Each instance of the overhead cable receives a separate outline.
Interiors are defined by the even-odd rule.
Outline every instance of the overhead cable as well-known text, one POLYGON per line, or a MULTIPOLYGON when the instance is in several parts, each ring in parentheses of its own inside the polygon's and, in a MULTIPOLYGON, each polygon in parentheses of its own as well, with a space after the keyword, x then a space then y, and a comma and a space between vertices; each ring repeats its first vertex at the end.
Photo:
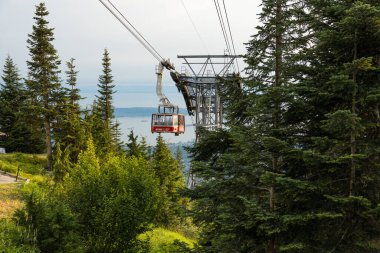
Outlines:
MULTIPOLYGON (((236 54, 236 52, 234 43, 232 34, 229 20, 226 7, 225 2, 225 0, 223 0, 223 4, 226 18, 228 26, 230 36, 233 49, 235 56, 236 54)), ((236 58, 237 67, 239 72, 240 72, 239 67, 238 61, 236 58)))
POLYGON ((117 6, 113 5, 111 1, 109 0, 108 1, 111 5, 119 14, 122 18, 119 17, 103 0, 99 0, 108 10, 131 34, 142 44, 144 48, 148 50, 153 56, 155 58, 160 62, 164 62, 164 59, 154 48, 143 36, 128 20, 116 7, 117 6))
POLYGON ((217 0, 214 0, 215 7, 217 12, 222 31, 227 48, 228 51, 231 55, 231 51, 227 34, 224 23, 222 14, 219 3, 217 0))
POLYGON ((181 0, 182 5, 184 8, 191 23, 192 23, 193 27, 197 34, 200 40, 205 51, 209 54, 210 54, 205 43, 204 42, 204 41, 201 36, 193 20, 191 17, 191 16, 183 0, 181 0))

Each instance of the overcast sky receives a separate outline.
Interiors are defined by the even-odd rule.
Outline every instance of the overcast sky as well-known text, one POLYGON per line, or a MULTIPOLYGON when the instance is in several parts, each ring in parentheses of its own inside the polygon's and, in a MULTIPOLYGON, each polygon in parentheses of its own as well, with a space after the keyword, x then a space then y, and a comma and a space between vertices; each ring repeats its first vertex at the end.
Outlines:
MULTIPOLYGON (((98 77, 102 70, 101 61, 104 48, 108 49, 110 53, 114 78, 119 90, 138 85, 155 85, 155 74, 154 69, 157 62, 138 42, 104 7, 98 0, 47 0, 46 5, 50 14, 47 19, 50 23, 50 27, 55 28, 55 39, 54 44, 63 63, 67 61, 72 57, 76 59, 77 68, 80 72, 78 81, 81 89, 95 91, 98 77)), ((165 58, 170 58, 178 70, 181 68, 181 62, 176 55, 215 54, 222 54, 226 48, 214 4, 214 0, 183 0, 201 37, 198 36, 180 0, 113 0, 113 2, 156 49, 165 58)), ((26 40, 32 29, 35 6, 41 1, 31 0, 0 0, 0 65, 2 69, 6 55, 10 55, 18 66, 24 77, 27 71, 25 60, 29 59, 26 40)), ((246 50, 244 45, 255 31, 260 0, 225 0, 237 54, 244 54, 246 50)), ((174 85, 167 73, 165 81, 168 85, 174 85)))

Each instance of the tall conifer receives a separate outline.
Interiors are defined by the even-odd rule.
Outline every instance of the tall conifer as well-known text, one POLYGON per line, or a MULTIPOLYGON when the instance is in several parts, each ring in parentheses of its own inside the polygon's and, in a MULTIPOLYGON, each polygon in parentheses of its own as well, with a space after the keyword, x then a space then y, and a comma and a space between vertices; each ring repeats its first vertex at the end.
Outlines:
POLYGON ((307 238, 304 237, 305 223, 314 221, 319 214, 311 210, 303 209, 302 206, 312 203, 313 185, 297 174, 292 162, 298 153, 297 136, 301 125, 293 114, 299 108, 293 97, 295 85, 299 80, 299 70, 303 68, 305 58, 301 56, 307 48, 310 25, 305 23, 307 11, 303 1, 279 0, 263 0, 259 19, 262 23, 257 28, 257 33, 248 44, 247 63, 249 77, 241 89, 234 79, 226 81, 222 90, 228 129, 204 134, 192 151, 197 175, 204 179, 192 193, 193 198, 198 199, 195 218, 201 225, 205 223, 202 243, 209 252, 266 252, 271 253, 285 251, 291 252, 301 250, 307 238))
POLYGON ((107 49, 104 50, 102 61, 103 73, 99 77, 98 91, 99 95, 95 96, 97 97, 95 104, 93 108, 93 113, 96 118, 95 122, 96 124, 94 130, 97 132, 93 134, 96 141, 97 145, 102 151, 102 153, 105 153, 119 150, 121 144, 119 138, 120 134, 119 125, 115 120, 113 102, 114 87, 111 66, 111 59, 109 53, 107 49))
POLYGON ((66 83, 69 87, 65 89, 65 95, 60 111, 59 120, 57 120, 56 125, 55 141, 59 142, 62 150, 69 149, 70 153, 70 159, 72 162, 76 162, 78 154, 83 148, 85 144, 84 128, 81 117, 81 111, 80 107, 79 102, 82 98, 79 93, 80 90, 77 87, 77 77, 78 71, 76 71, 74 63, 75 63, 75 59, 71 59, 65 64, 67 65, 66 78, 66 83))
POLYGON ((207 252, 373 252, 380 251, 375 238, 379 238, 379 200, 378 196, 379 168, 378 94, 379 90, 379 4, 375 1, 322 1, 263 1, 262 25, 249 44, 247 61, 250 78, 242 90, 236 85, 228 85, 224 94, 228 123, 228 129, 204 134, 192 151, 196 172, 203 180, 190 194, 196 201, 195 218, 200 224, 204 224, 201 243, 207 252), (279 3, 283 4, 279 10, 279 3))
POLYGON ((167 145, 165 143, 161 135, 158 135, 156 144, 152 158, 152 168, 159 181, 159 185, 161 190, 163 203, 162 202, 161 210, 158 215, 157 220, 158 223, 166 227, 173 225, 178 217, 178 203, 180 199, 180 195, 178 191, 179 190, 184 187, 184 180, 182 172, 178 164, 167 145))
POLYGON ((30 122, 25 121, 28 120, 24 111, 27 105, 27 98, 25 85, 21 81, 17 67, 13 62, 13 60, 8 56, 5 62, 2 79, 5 84, 1 84, 0 95, 0 132, 6 134, 0 140, 0 146, 5 147, 8 152, 18 152, 35 153, 42 152, 43 148, 41 144, 41 135, 37 135, 36 138, 31 134, 30 122))
POLYGON ((296 95, 307 103, 308 109, 304 115, 304 137, 300 145, 304 148, 305 164, 309 171, 309 177, 318 182, 318 190, 322 195, 314 201, 320 205, 314 208, 335 214, 335 218, 325 223, 317 223, 309 233, 321 236, 318 240, 310 241, 311 245, 323 252, 376 252, 380 250, 375 240, 379 238, 380 226, 373 220, 378 220, 380 199, 377 194, 380 185, 379 134, 378 100, 380 83, 378 76, 379 71, 380 25, 380 4, 376 1, 350 1, 328 2, 315 1, 312 7, 316 9, 315 27, 319 30, 315 38, 315 46, 312 51, 313 59, 307 74, 308 82, 300 85, 296 95))
POLYGON ((52 144, 52 123, 54 122, 56 115, 56 106, 61 103, 62 95, 62 90, 58 74, 60 73, 59 69, 60 61, 57 52, 52 43, 54 39, 53 28, 48 27, 49 22, 45 19, 49 14, 44 3, 40 3, 36 8, 35 17, 35 24, 32 32, 27 40, 30 58, 27 64, 29 70, 27 83, 28 89, 32 97, 33 105, 31 112, 32 112, 34 117, 41 120, 45 133, 45 139, 47 158, 47 169, 51 171, 52 165, 52 153, 53 149, 52 144))

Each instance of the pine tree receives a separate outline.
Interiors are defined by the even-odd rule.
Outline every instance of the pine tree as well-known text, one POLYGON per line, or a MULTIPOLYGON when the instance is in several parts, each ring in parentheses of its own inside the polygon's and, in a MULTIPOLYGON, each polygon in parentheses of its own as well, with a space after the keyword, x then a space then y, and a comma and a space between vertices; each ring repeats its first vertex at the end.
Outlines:
POLYGON ((312 219, 311 211, 300 212, 296 209, 310 199, 304 199, 293 206, 288 205, 294 200, 296 194, 309 194, 313 187, 292 173, 287 161, 297 152, 295 146, 296 130, 289 120, 293 110, 292 91, 294 83, 298 76, 298 70, 303 66, 299 55, 305 51, 308 26, 301 24, 306 14, 302 1, 278 0, 264 0, 262 4, 262 12, 259 17, 262 23, 257 29, 257 33, 248 44, 247 62, 249 77, 241 89, 234 79, 226 80, 221 89, 225 108, 228 130, 221 130, 214 132, 202 132, 200 141, 192 150, 194 162, 193 166, 197 177, 201 177, 201 184, 191 193, 191 197, 197 199, 195 220, 202 224, 207 223, 203 228, 201 245, 211 252, 277 252, 285 248, 289 251, 302 248, 303 239, 292 233, 293 241, 289 239, 291 232, 298 230, 302 235, 303 223, 312 219))
POLYGON ((200 140, 192 150, 194 169, 201 182, 190 194, 196 201, 195 220, 203 226, 201 245, 208 252, 376 252, 380 249, 375 242, 379 238, 378 209, 379 161, 378 95, 379 89, 378 69, 379 27, 379 3, 370 0, 367 4, 351 1, 305 1, 308 5, 299 8, 290 1, 263 1, 263 23, 248 47, 249 80, 242 90, 227 82, 223 94, 228 120, 227 129, 202 133, 200 140))
POLYGON ((128 136, 128 142, 126 143, 127 151, 126 150, 127 156, 129 156, 142 157, 148 160, 149 158, 148 148, 144 137, 141 142, 138 141, 138 136, 134 135, 134 133, 132 129, 130 133, 128 136))
POLYGON ((30 108, 34 118, 41 119, 45 133, 45 138, 47 158, 47 169, 51 171, 52 165, 52 123, 54 122, 56 115, 56 106, 61 104, 62 96, 62 90, 58 74, 60 73, 59 69, 60 61, 57 52, 52 43, 54 39, 53 28, 48 27, 49 22, 45 19, 49 13, 44 3, 40 3, 36 8, 35 16, 34 18, 36 22, 33 26, 33 32, 29 34, 29 38, 27 41, 31 59, 26 62, 29 70, 28 75, 27 86, 32 98, 33 107, 30 108))
POLYGON ((178 190, 184 188, 184 180, 182 172, 179 167, 177 161, 174 159, 170 150, 165 143, 161 135, 158 135, 156 144, 152 158, 152 168, 158 180, 161 192, 163 197, 163 201, 160 213, 158 215, 157 220, 158 224, 162 225, 167 227, 175 225, 179 213, 178 204, 181 198, 178 190))
POLYGON ((183 154, 181 146, 177 146, 175 154, 175 158, 179 167, 182 172, 184 171, 185 167, 185 165, 183 159, 183 154))
POLYGON ((93 108, 93 114, 98 118, 96 121, 97 126, 95 127, 98 129, 97 134, 93 134, 94 137, 96 137, 96 143, 98 147, 101 147, 103 153, 114 151, 119 151, 121 144, 119 139, 120 135, 119 124, 115 120, 113 104, 113 94, 116 92, 112 89, 116 86, 113 84, 113 79, 111 67, 111 60, 107 49, 105 48, 102 61, 103 69, 103 74, 99 76, 98 93, 96 102, 93 108))
POLYGON ((67 175, 69 173, 70 169, 73 165, 70 161, 69 155, 70 157, 69 151, 67 148, 62 152, 60 143, 57 143, 57 145, 54 160, 53 169, 54 181, 57 183, 62 183, 64 179, 67 175))
POLYGON ((318 208, 335 214, 336 218, 325 224, 320 223, 314 227, 313 233, 315 237, 323 235, 320 239, 309 243, 322 252, 377 252, 380 248, 373 242, 379 238, 380 226, 371 222, 378 219, 379 215, 377 208, 380 202, 378 196, 374 193, 379 191, 380 174, 377 170, 380 166, 379 153, 378 98, 380 81, 378 77, 379 65, 378 60, 379 40, 380 4, 376 1, 341 1, 337 3, 323 3, 316 1, 313 7, 318 10, 318 20, 315 20, 315 25, 319 30, 315 40, 316 45, 312 53, 314 57, 308 72, 308 82, 301 85, 297 93, 302 100, 307 102, 308 112, 305 119, 305 137, 300 144, 304 147, 305 165, 309 169, 310 177, 320 182, 318 191, 323 194, 315 203, 320 203, 318 208))
MULTIPOLYGON (((35 138, 32 134, 29 123, 27 122, 24 111, 27 105, 26 99, 27 99, 25 86, 21 81, 17 67, 13 62, 13 60, 8 56, 5 62, 2 79, 5 85, 1 85, 0 96, 0 132, 2 132, 6 135, 0 141, 0 146, 5 147, 8 152, 14 152, 37 153, 43 151, 43 144, 41 144, 41 139, 35 138)), ((41 135, 36 136, 41 138, 41 135)))
POLYGON ((55 141, 60 143, 62 150, 70 149, 70 158, 71 162, 76 162, 79 153, 85 145, 85 141, 84 130, 81 117, 81 111, 80 107, 79 102, 82 98, 79 93, 80 90, 77 88, 77 77, 78 71, 75 70, 74 59, 70 59, 67 63, 67 71, 65 72, 67 76, 66 83, 70 87, 65 89, 65 96, 62 104, 60 108, 59 118, 55 124, 56 133, 55 131, 55 141))

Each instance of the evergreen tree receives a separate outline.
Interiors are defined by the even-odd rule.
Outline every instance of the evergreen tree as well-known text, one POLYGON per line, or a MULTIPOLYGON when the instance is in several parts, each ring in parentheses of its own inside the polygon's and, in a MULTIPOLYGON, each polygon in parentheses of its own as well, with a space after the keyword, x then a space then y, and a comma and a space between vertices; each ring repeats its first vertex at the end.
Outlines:
POLYGON ((99 76, 99 81, 98 88, 99 95, 96 96, 97 98, 96 102, 93 108, 93 115, 97 118, 95 121, 96 126, 95 127, 96 135, 94 132, 93 136, 96 137, 96 146, 100 149, 102 153, 106 154, 107 152, 116 151, 120 149, 121 144, 119 139, 120 135, 119 124, 115 120, 113 104, 113 94, 116 92, 112 89, 116 86, 113 84, 113 79, 111 67, 111 60, 107 49, 105 48, 102 61, 103 69, 103 74, 99 76))
POLYGON ((184 188, 184 180, 182 172, 179 167, 177 161, 174 159, 170 150, 165 143, 161 135, 157 136, 157 142, 153 153, 152 160, 152 168, 154 172, 158 179, 161 192, 163 198, 163 202, 161 206, 161 210, 158 215, 157 222, 161 225, 167 227, 175 225, 176 220, 178 216, 179 211, 178 206, 181 198, 178 190, 184 188))
POLYGON ((379 28, 378 3, 373 1, 362 2, 344 1, 304 1, 308 4, 299 9, 292 1, 263 1, 263 19, 264 23, 248 46, 249 80, 243 89, 227 82, 223 96, 226 107, 227 129, 213 132, 202 132, 200 140, 192 150, 194 171, 202 180, 191 193, 191 198, 196 199, 195 220, 203 226, 201 244, 205 252, 378 252, 375 238, 379 238, 379 225, 375 221, 379 219, 379 200, 377 196, 379 181, 378 116, 378 68, 379 28))
POLYGON ((134 133, 132 129, 130 133, 128 136, 128 142, 126 143, 127 151, 126 150, 127 156, 129 156, 142 157, 148 160, 149 158, 148 148, 144 137, 141 142, 138 142, 138 136, 134 135, 134 133))
POLYGON ((68 149, 67 148, 62 152, 60 143, 57 143, 57 145, 54 160, 53 169, 54 181, 57 183, 61 183, 69 172, 71 167, 72 167, 72 163, 70 162, 68 149))
POLYGON ((2 79, 5 85, 1 85, 0 94, 0 131, 6 135, 0 140, 0 146, 5 147, 8 152, 14 152, 37 153, 43 151, 43 143, 41 146, 41 140, 33 137, 29 124, 26 121, 24 110, 26 106, 26 89, 19 76, 18 70, 12 59, 8 56, 5 62, 2 79))
POLYGON ((304 222, 314 219, 309 209, 302 213, 297 210, 297 205, 289 206, 290 202, 294 201, 295 194, 308 194, 312 186, 295 175, 291 175, 287 161, 296 152, 295 147, 296 128, 288 121, 293 110, 292 89, 303 59, 298 56, 305 51, 308 26, 302 24, 306 14, 302 1, 280 0, 264 0, 262 4, 262 11, 259 18, 262 23, 257 29, 257 33, 248 44, 248 51, 246 61, 249 65, 247 69, 249 77, 241 89, 235 77, 225 81, 222 90, 228 129, 214 132, 203 131, 200 140, 192 150, 196 175, 202 179, 200 185, 191 193, 193 198, 198 199, 195 218, 201 224, 207 223, 203 228, 201 245, 210 252, 277 252, 285 248, 289 251, 299 249, 303 239, 293 234, 293 240, 289 239, 290 231, 302 231, 304 222))
POLYGON ((34 18, 36 22, 33 26, 33 32, 29 34, 29 38, 27 41, 31 59, 26 62, 29 70, 27 84, 31 97, 32 106, 30 109, 33 117, 41 120, 45 133, 45 140, 47 157, 48 161, 46 169, 51 170, 52 166, 52 126, 57 114, 56 106, 60 104, 62 99, 62 90, 58 74, 60 73, 59 69, 60 61, 57 52, 52 43, 54 39, 53 28, 48 27, 49 22, 45 19, 49 13, 44 3, 40 3, 36 8, 35 16, 34 18))
POLYGON ((310 177, 319 182, 318 189, 323 195, 316 202, 320 203, 319 209, 335 214, 336 218, 327 223, 314 226, 313 235, 325 235, 320 239, 309 243, 322 252, 334 251, 339 252, 378 252, 380 247, 373 242, 379 238, 380 228, 378 224, 373 224, 372 220, 378 220, 379 214, 378 207, 380 200, 374 192, 379 192, 379 176, 378 169, 380 165, 379 156, 379 127, 378 106, 379 82, 378 73, 379 69, 378 56, 380 45, 379 31, 380 13, 380 4, 376 1, 346 1, 323 3, 316 1, 313 7, 318 10, 318 19, 314 22, 319 31, 315 40, 316 45, 312 53, 314 57, 308 72, 308 82, 301 84, 297 94, 300 99, 307 102, 308 112, 305 116, 305 136, 300 144, 304 147, 305 165, 309 170, 310 177), (324 20, 323 25, 320 20, 324 20))
POLYGON ((60 109, 59 119, 55 124, 55 141, 60 143, 62 150, 70 149, 70 160, 75 163, 79 154, 79 153, 83 148, 85 144, 85 139, 83 126, 81 116, 81 112, 79 102, 82 98, 79 93, 79 89, 75 87, 77 87, 77 77, 78 71, 75 70, 74 59, 70 59, 67 65, 68 70, 66 72, 67 77, 66 82, 69 87, 66 91, 65 97, 63 101, 62 100, 63 104, 60 109))
POLYGON ((183 154, 181 146, 177 146, 175 156, 175 158, 179 167, 182 172, 184 171, 185 167, 185 165, 183 159, 183 154))

